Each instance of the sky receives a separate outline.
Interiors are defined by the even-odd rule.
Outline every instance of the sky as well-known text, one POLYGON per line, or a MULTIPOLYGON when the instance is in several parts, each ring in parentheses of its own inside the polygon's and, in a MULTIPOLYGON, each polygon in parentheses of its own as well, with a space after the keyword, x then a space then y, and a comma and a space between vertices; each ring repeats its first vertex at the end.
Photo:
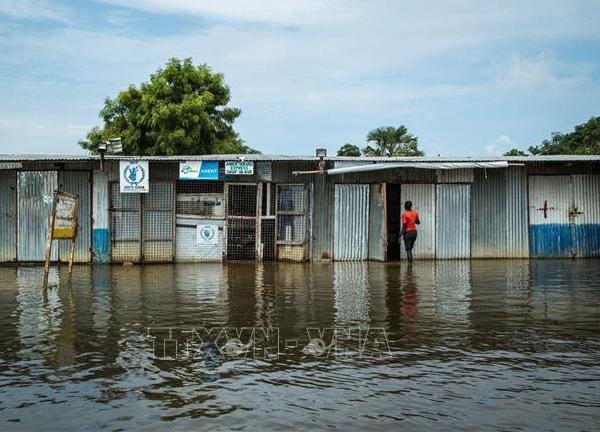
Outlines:
POLYGON ((77 144, 91 127, 101 124, 98 114, 106 97, 114 97, 121 89, 144 82, 171 57, 191 57, 196 64, 207 64, 215 71, 223 73, 232 93, 231 105, 243 110, 235 126, 246 144, 267 154, 313 155, 316 148, 327 148, 330 155, 347 142, 364 147, 368 131, 377 127, 405 125, 419 140, 419 147, 429 156, 496 156, 513 147, 524 149, 540 143, 554 131, 567 132, 600 112, 600 1, 519 1, 241 0, 113 0, 94 1, 0 0, 0 153, 84 154, 77 144))

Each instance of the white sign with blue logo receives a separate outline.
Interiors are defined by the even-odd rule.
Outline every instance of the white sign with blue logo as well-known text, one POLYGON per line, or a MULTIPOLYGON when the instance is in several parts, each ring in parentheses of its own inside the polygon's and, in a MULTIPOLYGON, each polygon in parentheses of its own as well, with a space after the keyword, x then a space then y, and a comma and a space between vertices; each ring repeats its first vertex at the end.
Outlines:
POLYGON ((183 180, 219 180, 219 170, 218 161, 187 161, 185 162, 180 162, 179 178, 183 180))
POLYGON ((120 193, 149 193, 149 165, 147 161, 128 160, 130 161, 120 161, 120 193))
POLYGON ((218 244, 218 225, 197 225, 197 244, 202 245, 214 245, 218 244))
POLYGON ((226 161, 225 164, 225 175, 254 175, 254 163, 251 161, 226 161))

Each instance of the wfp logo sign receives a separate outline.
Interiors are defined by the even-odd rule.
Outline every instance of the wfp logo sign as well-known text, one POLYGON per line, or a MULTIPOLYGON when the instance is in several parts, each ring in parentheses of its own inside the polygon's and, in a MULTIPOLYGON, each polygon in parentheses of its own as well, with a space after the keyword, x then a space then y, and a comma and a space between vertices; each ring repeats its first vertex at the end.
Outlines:
POLYGON ((149 192, 149 170, 148 161, 120 161, 120 193, 145 193, 149 192))

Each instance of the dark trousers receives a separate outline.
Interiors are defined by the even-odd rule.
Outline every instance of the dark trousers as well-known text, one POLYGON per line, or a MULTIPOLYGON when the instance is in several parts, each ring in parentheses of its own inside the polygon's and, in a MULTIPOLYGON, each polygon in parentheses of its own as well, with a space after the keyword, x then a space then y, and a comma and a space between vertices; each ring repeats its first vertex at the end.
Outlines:
POLYGON ((405 232, 403 237, 406 251, 412 251, 415 242, 417 238, 417 231, 409 231, 405 232))

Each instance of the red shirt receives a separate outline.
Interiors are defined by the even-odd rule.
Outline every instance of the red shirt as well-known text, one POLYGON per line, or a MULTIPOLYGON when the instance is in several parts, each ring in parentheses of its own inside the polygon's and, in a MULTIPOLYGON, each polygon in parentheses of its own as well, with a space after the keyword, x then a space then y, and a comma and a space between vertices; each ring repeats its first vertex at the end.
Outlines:
POLYGON ((418 212, 413 210, 407 210, 409 211, 405 211, 402 215, 402 224, 406 226, 406 231, 416 231, 416 222, 419 217, 418 212))

